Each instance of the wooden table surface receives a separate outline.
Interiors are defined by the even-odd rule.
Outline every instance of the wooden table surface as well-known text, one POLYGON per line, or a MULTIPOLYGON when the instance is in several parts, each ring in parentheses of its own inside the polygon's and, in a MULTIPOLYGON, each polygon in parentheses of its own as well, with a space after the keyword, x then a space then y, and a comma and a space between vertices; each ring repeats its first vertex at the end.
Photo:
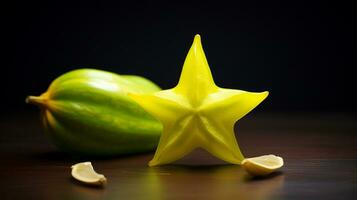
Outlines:
POLYGON ((282 113, 269 114, 253 113, 240 120, 236 127, 237 136, 241 148, 246 157, 257 156, 270 153, 282 156, 286 165, 278 172, 264 179, 255 179, 246 174, 240 166, 227 164, 211 156, 203 150, 198 150, 181 160, 170 165, 148 168, 147 163, 153 155, 152 153, 119 157, 101 160, 74 158, 57 150, 43 134, 40 123, 38 113, 4 115, 0 119, 0 178, 0 199, 79 199, 152 199, 156 200, 167 199, 250 199, 353 199, 357 199, 357 116, 344 114, 282 113), (104 174, 108 179, 108 185, 104 188, 88 187, 80 184, 70 177, 70 165, 84 161, 91 161, 97 171, 104 174))

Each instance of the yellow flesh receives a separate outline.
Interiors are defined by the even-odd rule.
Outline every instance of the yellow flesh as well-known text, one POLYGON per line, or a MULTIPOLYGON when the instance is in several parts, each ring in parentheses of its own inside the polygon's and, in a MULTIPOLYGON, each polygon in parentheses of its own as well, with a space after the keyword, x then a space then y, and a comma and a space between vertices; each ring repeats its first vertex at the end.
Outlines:
POLYGON ((262 156, 244 159, 241 164, 244 169, 252 175, 258 176, 262 176, 267 175, 273 172, 282 167, 284 163, 282 158, 278 156, 272 155, 266 155, 262 156))
POLYGON ((104 176, 104 175, 96 173, 94 170, 92 165, 91 162, 82 162, 84 163, 79 163, 72 166, 72 171, 71 173, 74 178, 84 183, 96 185, 102 185, 106 183, 106 179, 104 176))
POLYGON ((168 164, 178 160, 197 148, 203 148, 213 155, 227 162, 239 165, 244 158, 240 150, 236 140, 233 127, 237 120, 238 120, 247 114, 268 96, 268 92, 261 92, 259 93, 240 90, 221 88, 216 85, 214 81, 204 52, 202 46, 200 36, 197 34, 185 60, 178 85, 172 89, 164 90, 151 94, 144 95, 138 94, 133 94, 129 96, 154 117, 162 122, 164 128, 154 158, 149 162, 149 166, 168 164))

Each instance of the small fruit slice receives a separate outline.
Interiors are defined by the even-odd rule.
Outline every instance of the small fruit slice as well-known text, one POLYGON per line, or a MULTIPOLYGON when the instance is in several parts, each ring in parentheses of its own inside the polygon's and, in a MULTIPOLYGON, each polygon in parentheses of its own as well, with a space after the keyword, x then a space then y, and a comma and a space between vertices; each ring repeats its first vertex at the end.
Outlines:
POLYGON ((71 175, 77 180, 83 183, 85 183, 91 185, 95 185, 102 186, 106 184, 107 180, 104 175, 96 173, 94 170, 92 165, 91 162, 81 162, 83 163, 78 163, 72 166, 71 169, 72 167, 71 175))
POLYGON ((269 155, 265 155, 257 157, 248 158, 244 159, 241 163, 242 167, 249 173, 254 176, 264 176, 269 174, 273 172, 282 167, 284 163, 283 158, 271 154, 269 155))

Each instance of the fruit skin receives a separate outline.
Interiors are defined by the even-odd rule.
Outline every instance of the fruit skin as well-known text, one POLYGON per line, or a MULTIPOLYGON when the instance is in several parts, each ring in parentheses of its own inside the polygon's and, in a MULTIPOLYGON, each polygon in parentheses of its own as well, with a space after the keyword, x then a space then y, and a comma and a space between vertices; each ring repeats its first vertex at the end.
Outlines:
POLYGON ((149 80, 139 76, 127 75, 119 75, 109 72, 93 69, 80 69, 66 73, 54 80, 45 93, 38 97, 30 96, 26 99, 26 102, 39 105, 41 109, 41 117, 45 130, 56 146, 65 151, 77 154, 81 154, 93 156, 108 156, 141 152, 153 150, 156 148, 162 131, 162 127, 161 123, 150 115, 128 96, 128 93, 140 94, 156 92, 162 89, 149 80))

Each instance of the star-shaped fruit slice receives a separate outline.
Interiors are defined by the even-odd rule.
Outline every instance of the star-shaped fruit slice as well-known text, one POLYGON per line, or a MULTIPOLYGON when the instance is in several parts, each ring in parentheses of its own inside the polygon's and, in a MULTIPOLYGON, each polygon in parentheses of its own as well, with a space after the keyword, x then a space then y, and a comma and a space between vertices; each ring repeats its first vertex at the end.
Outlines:
POLYGON ((196 148, 203 148, 213 155, 227 162, 239 165, 244 158, 239 148, 234 132, 234 123, 252 110, 268 96, 268 92, 262 92, 258 93, 239 90, 221 88, 217 86, 214 81, 201 44, 200 36, 196 35, 192 45, 185 60, 178 85, 174 88, 157 92, 152 94, 142 95, 131 94, 131 97, 148 112, 162 122, 164 128, 154 158, 149 162, 149 166, 153 166, 171 163, 183 157, 196 148))

